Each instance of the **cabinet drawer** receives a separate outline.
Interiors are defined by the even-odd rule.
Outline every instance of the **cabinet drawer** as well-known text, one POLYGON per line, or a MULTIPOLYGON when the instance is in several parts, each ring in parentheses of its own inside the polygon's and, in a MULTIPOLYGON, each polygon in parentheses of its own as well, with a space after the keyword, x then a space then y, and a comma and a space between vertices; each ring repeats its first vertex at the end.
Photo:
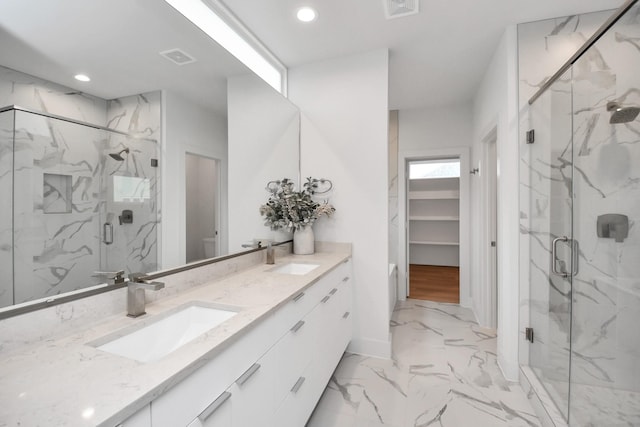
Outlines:
POLYGON ((214 400, 199 416, 190 423, 187 427, 230 427, 232 424, 232 408, 230 399, 232 395, 228 390, 214 400))
POLYGON ((302 374, 291 384, 284 400, 275 413, 273 425, 279 427, 299 427, 304 426, 311 414, 317 402, 319 395, 322 391, 313 375, 313 364, 311 363, 305 369, 302 374))
POLYGON ((275 382, 276 387, 275 389, 276 403, 281 402, 292 386, 306 368, 313 357, 314 345, 314 341, 317 337, 318 331, 318 324, 314 315, 314 310, 294 325, 289 331, 276 345, 273 350, 277 353, 277 363, 278 367, 277 376, 275 382))
POLYGON ((276 403, 274 393, 274 387, 277 371, 277 350, 273 348, 268 352, 239 377, 229 389, 232 395, 232 413, 233 427, 253 427, 262 425, 267 426, 272 425, 272 419, 276 403))

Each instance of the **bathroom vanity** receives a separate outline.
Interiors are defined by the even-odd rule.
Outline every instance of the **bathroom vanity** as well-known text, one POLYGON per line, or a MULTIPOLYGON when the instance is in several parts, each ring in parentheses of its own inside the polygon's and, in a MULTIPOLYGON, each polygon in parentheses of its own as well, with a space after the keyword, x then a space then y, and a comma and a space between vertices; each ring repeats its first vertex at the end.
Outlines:
MULTIPOLYGON (((255 426, 302 427, 311 414, 352 336, 351 291, 352 285, 350 251, 323 251, 310 256, 290 256, 276 258, 276 265, 257 264, 238 272, 148 304, 146 315, 136 319, 127 318, 124 312, 66 334, 4 351, 3 362, 0 366, 0 425, 136 426, 171 427, 182 426, 255 426), (177 343, 162 355, 139 356, 158 344, 145 333, 160 321, 171 322, 193 306, 202 311, 231 313, 216 326, 186 343, 177 343), (124 356, 99 348, 107 343, 117 343, 130 336, 141 342, 140 349, 124 356)), ((160 338, 172 339, 167 328, 160 338)))

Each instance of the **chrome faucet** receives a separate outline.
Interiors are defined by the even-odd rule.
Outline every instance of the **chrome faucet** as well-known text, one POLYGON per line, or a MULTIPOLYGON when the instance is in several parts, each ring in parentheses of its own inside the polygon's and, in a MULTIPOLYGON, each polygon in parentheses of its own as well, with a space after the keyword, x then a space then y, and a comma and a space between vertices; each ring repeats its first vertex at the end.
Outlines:
POLYGON ((267 246, 266 259, 266 264, 275 264, 275 251, 273 247, 271 242, 269 242, 267 246))
POLYGON ((127 316, 135 318, 140 316, 146 314, 145 305, 145 290, 157 291, 164 288, 165 284, 161 282, 150 282, 144 280, 145 274, 132 274, 128 283, 127 298, 127 316))

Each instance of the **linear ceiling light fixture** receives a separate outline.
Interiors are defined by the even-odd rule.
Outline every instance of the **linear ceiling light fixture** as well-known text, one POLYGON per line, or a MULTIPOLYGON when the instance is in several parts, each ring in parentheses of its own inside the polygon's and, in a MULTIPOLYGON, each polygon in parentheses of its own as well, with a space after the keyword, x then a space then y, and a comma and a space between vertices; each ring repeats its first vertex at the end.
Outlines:
POLYGON ((201 0, 164 0, 170 5, 200 29, 212 39, 224 48, 271 86, 279 92, 283 92, 283 72, 276 67, 241 36, 210 7, 201 0))

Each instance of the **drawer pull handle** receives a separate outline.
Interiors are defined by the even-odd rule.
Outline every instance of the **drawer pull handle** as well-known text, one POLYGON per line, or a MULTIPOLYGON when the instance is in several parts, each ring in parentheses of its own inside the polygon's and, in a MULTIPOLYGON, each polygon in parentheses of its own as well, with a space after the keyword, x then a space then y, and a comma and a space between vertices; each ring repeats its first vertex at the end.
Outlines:
POLYGON ((199 421, 203 423, 218 409, 233 395, 229 392, 224 392, 205 409, 198 417, 199 421))
POLYGON ((293 301, 296 302, 302 298, 305 294, 304 292, 303 292, 299 294, 293 298, 293 301))
POLYGON ((305 377, 300 377, 296 382, 291 390, 292 393, 297 393, 302 386, 306 379, 305 377))
POLYGON ((322 303, 326 303, 330 298, 330 295, 328 295, 324 297, 321 301, 322 303))
POLYGON ((330 292, 330 295, 334 295, 337 291, 337 288, 333 288, 330 292))
POLYGON ((349 258, 344 261, 342 262, 346 264, 347 263, 351 260, 349 258))
POLYGON ((344 277, 342 281, 345 282, 347 282, 349 279, 349 277, 344 277))
POLYGON ((260 369, 261 365, 257 363, 255 363, 236 380, 236 385, 241 386, 245 383, 260 369))
POLYGON ((299 320, 291 329, 291 331, 295 333, 296 332, 305 324, 305 321, 299 320))
POLYGON ((347 319, 350 315, 350 312, 345 312, 343 316, 342 315, 343 319, 347 319))

